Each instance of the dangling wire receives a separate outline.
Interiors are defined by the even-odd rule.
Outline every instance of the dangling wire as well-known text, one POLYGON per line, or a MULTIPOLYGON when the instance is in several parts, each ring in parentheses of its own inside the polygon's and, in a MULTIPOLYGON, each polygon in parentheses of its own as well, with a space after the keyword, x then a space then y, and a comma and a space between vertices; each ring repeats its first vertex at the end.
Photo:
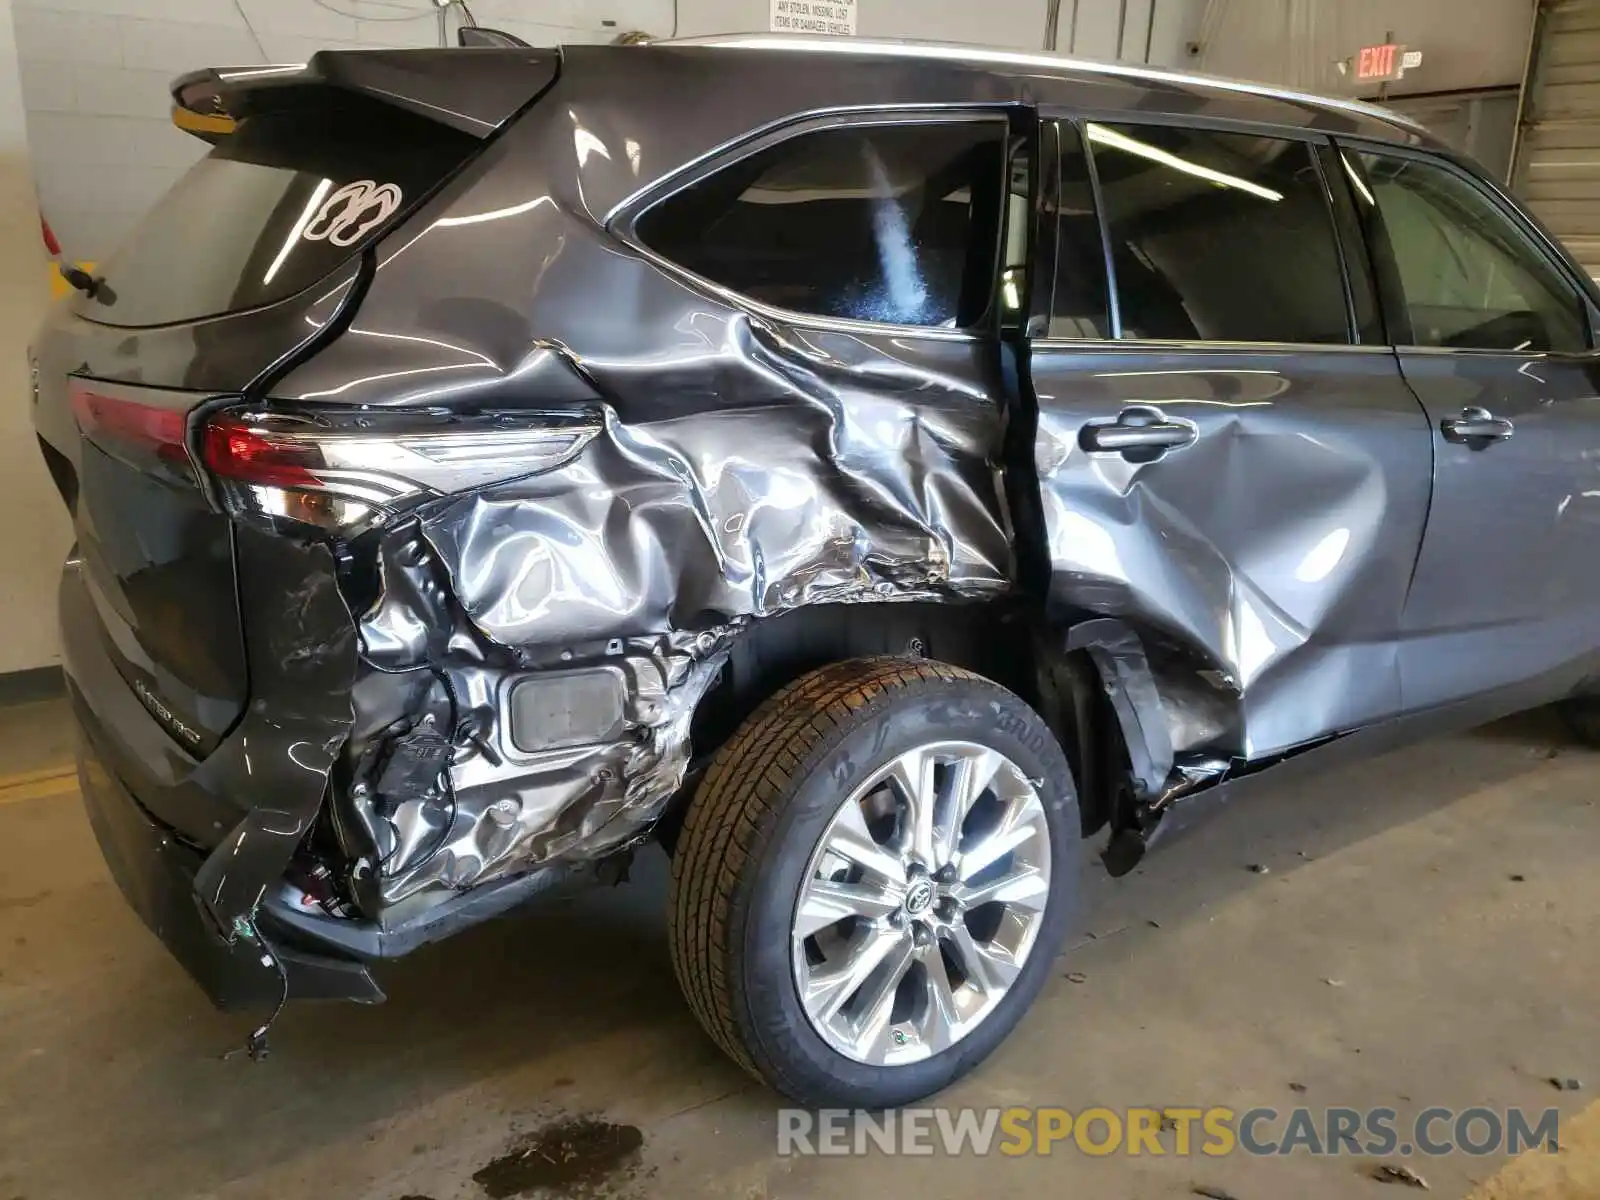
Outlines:
POLYGON ((253 25, 240 0, 234 0, 234 6, 240 18, 251 37, 264 63, 271 61, 259 34, 253 25))

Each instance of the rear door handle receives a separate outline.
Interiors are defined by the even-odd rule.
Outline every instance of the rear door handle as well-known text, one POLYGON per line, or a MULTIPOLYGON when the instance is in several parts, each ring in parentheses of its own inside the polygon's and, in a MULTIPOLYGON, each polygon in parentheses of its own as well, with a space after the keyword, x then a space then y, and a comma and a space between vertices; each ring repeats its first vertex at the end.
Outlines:
POLYGON ((1474 406, 1464 407, 1460 416, 1442 420, 1440 424, 1441 432, 1446 440, 1480 450, 1493 443, 1509 439, 1514 434, 1514 424, 1509 420, 1496 417, 1485 408, 1474 406))
POLYGON ((1090 423, 1081 428, 1079 446, 1087 452, 1120 454, 1126 461, 1137 463, 1153 462, 1169 452, 1192 445, 1198 439, 1198 428, 1190 421, 1169 419, 1159 408, 1149 405, 1133 405, 1124 409, 1113 421, 1090 423))

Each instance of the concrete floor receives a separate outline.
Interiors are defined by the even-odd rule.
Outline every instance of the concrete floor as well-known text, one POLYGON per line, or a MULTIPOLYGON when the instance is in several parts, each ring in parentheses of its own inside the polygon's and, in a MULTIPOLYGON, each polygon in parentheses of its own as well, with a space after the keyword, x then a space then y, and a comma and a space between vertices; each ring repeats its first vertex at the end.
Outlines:
MULTIPOLYGON (((54 702, 0 712, 0 1199, 338 1196, 342 1200, 456 1199, 490 1194, 472 1176, 554 1123, 585 1115, 637 1130, 643 1144, 613 1168, 545 1194, 597 1197, 988 1197, 997 1194, 1086 1194, 1101 1200, 1187 1196, 1196 1184, 1245 1200, 1390 1195, 1351 1158, 1090 1158, 1068 1148, 1046 1158, 777 1159, 775 1099, 719 1057, 678 999, 664 946, 662 863, 646 862, 638 882, 483 926, 387 970, 388 1005, 292 1009, 276 1029, 269 1062, 222 1057, 245 1033, 244 1022, 216 1014, 125 907, 102 866, 65 767, 65 712, 54 702)), ((1089 938, 1070 951, 1025 1025, 977 1074, 939 1098, 946 1105, 1396 1106, 1403 1120, 1425 1105, 1563 1108, 1561 1155, 1412 1161, 1439 1195, 1600 1197, 1600 1109, 1582 1115, 1600 1077, 1600 757, 1563 743, 1540 714, 1463 737, 1438 741, 1227 808, 1194 835, 1161 849, 1129 880, 1092 879, 1089 938), (1548 1076, 1579 1078, 1585 1091, 1556 1091, 1548 1076)))

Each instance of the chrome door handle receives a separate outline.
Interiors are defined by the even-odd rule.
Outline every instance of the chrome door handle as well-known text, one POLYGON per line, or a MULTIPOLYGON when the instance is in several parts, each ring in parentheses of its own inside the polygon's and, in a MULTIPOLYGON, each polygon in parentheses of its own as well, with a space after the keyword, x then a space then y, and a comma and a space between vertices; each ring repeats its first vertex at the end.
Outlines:
POLYGON ((1514 434, 1514 424, 1509 420, 1496 417, 1485 408, 1474 406, 1464 407, 1459 417, 1443 419, 1440 423, 1441 432, 1445 439, 1454 443, 1467 445, 1470 449, 1481 450, 1493 443, 1509 439, 1514 434))
POLYGON ((1080 447, 1090 453, 1119 453, 1126 461, 1140 463, 1156 461, 1170 451, 1181 449, 1193 444, 1198 439, 1198 429, 1192 422, 1169 419, 1159 408, 1149 405, 1133 405, 1126 408, 1112 421, 1088 423, 1082 428, 1079 438, 1080 447))

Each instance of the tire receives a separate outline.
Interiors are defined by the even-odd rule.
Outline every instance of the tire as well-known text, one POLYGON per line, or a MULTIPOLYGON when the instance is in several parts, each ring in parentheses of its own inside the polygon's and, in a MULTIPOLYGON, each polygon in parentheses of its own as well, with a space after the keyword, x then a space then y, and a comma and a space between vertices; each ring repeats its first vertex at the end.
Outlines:
POLYGON ((1569 698, 1558 706, 1564 724, 1575 740, 1590 748, 1600 749, 1600 697, 1591 696, 1569 698))
MULTIPOLYGON (((715 755, 688 809, 673 861, 668 926, 675 974, 697 1019, 728 1056, 779 1092, 803 1105, 881 1108, 906 1104, 948 1086, 986 1058, 1020 1020, 1044 984, 1077 913, 1080 829, 1077 797, 1066 759, 1051 730, 1023 700, 989 680, 946 664, 877 657, 837 663, 803 676, 763 704, 715 755), (878 1055, 925 1054, 915 1061, 872 1061, 846 1051, 833 1023, 827 1036, 808 1013, 797 976, 832 968, 831 958, 813 966, 821 944, 798 937, 802 886, 832 886, 825 867, 848 804, 881 806, 906 793, 871 781, 887 764, 929 761, 953 746, 987 764, 995 751, 1007 760, 971 807, 965 824, 951 820, 961 759, 928 768, 930 808, 947 814, 938 834, 957 855, 940 875, 939 908, 922 908, 922 889, 906 884, 902 908, 861 925, 854 917, 814 935, 844 946, 841 963, 858 938, 892 936, 886 925, 917 934, 916 959, 899 987, 878 986, 887 999, 859 1014, 862 1044, 878 1055), (955 864, 985 856, 973 822, 996 811, 994 832, 1027 822, 1029 852, 1047 873, 1002 857, 988 874, 1032 878, 1034 890, 1019 915, 1033 922, 1031 943, 1003 950, 1015 978, 988 989, 939 950, 965 930, 972 946, 973 924, 999 908, 996 929, 1016 928, 1009 901, 992 900, 962 916, 961 902, 980 903, 980 886, 967 887, 955 864), (952 987, 984 1013, 957 1035, 937 1015, 954 1012, 952 987), (931 1031, 910 1044, 893 1020, 909 1003, 922 1017, 901 1019, 905 1029, 931 1031), (886 787, 854 799, 863 786, 886 787)), ((851 1004, 865 1003, 866 984, 831 1022, 846 1022, 851 1004)), ((913 839, 897 814, 891 840, 913 839)), ((911 853, 908 879, 922 879, 921 859, 911 853)), ((897 959, 881 969, 891 979, 897 959)))

